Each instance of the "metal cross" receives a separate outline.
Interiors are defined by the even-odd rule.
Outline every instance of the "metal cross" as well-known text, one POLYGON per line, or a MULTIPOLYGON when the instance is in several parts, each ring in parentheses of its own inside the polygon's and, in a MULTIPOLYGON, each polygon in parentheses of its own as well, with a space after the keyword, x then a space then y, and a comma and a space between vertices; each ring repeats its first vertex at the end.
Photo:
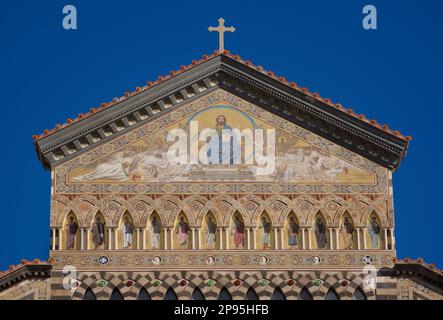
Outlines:
POLYGON ((211 32, 219 32, 219 52, 223 52, 224 50, 224 32, 234 32, 236 29, 233 27, 225 27, 224 24, 225 20, 222 18, 218 19, 219 25, 218 27, 213 27, 211 26, 207 29, 211 32))

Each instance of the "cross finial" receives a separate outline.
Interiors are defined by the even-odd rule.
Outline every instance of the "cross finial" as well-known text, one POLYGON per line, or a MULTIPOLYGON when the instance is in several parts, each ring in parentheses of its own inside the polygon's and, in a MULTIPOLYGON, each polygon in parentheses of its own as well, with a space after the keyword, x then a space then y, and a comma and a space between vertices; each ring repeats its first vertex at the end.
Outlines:
POLYGON ((225 20, 222 18, 218 19, 219 25, 218 27, 213 27, 211 26, 207 29, 211 32, 219 32, 219 52, 221 52, 221 54, 224 50, 224 32, 234 32, 236 29, 233 27, 225 27, 224 24, 225 20))

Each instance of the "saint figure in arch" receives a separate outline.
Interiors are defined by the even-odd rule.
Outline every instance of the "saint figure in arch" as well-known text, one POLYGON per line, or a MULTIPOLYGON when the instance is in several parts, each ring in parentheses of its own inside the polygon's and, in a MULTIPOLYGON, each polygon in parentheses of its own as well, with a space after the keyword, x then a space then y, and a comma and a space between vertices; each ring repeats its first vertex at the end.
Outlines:
POLYGON ((239 215, 236 215, 234 221, 233 236, 234 234, 234 243, 236 248, 243 248, 244 244, 244 238, 245 226, 241 219, 239 215))
POLYGON ((216 233, 217 225, 212 221, 212 217, 210 215, 207 219, 206 232, 206 243, 207 247, 211 248, 215 248, 216 240, 216 233))
POLYGON ((152 216, 154 217, 151 217, 150 226, 149 228, 150 232, 151 248, 154 249, 160 249, 160 242, 161 228, 156 216, 152 216))
POLYGON ((297 247, 298 243, 298 237, 299 227, 295 220, 294 216, 290 216, 289 220, 288 233, 288 246, 292 248, 297 247))
POLYGON ((317 243, 319 249, 323 249, 326 248, 327 241, 326 238, 326 227, 323 221, 319 216, 316 220, 315 227, 315 234, 317 242, 317 243))
POLYGON ((379 240, 381 229, 381 228, 375 216, 372 216, 372 217, 367 227, 368 232, 371 240, 371 245, 373 249, 375 249, 379 248, 379 240))
POLYGON ((134 228, 133 224, 129 221, 129 217, 127 215, 124 220, 126 220, 125 221, 122 226, 122 232, 124 247, 126 249, 132 247, 132 241, 134 228))
POLYGON ((264 215, 261 220, 261 224, 263 224, 259 227, 263 229, 262 240, 263 250, 270 249, 270 240, 271 224, 264 215))
POLYGON ((348 250, 353 249, 354 237, 354 228, 348 217, 345 217, 340 231, 344 242, 344 249, 348 250))
POLYGON ((71 216, 69 219, 69 221, 66 227, 67 235, 67 249, 74 249, 75 241, 76 234, 78 230, 78 223, 73 219, 75 218, 71 216))
POLYGON ((175 231, 177 233, 180 246, 186 246, 187 244, 187 239, 189 231, 190 230, 188 224, 185 220, 183 216, 181 216, 179 221, 176 226, 175 231))
POLYGON ((93 222, 91 233, 92 231, 92 240, 95 246, 95 250, 96 249, 101 245, 104 243, 105 227, 105 226, 101 221, 100 217, 97 217, 94 223, 93 222))

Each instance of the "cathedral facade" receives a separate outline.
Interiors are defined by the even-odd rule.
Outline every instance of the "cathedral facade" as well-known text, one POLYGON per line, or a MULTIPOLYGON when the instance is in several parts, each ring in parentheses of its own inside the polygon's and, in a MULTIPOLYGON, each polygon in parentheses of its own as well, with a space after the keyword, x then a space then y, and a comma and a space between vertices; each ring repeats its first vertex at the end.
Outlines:
POLYGON ((217 51, 124 95, 34 137, 36 152, 44 168, 51 171, 50 244, 49 261, 25 261, 0 274, 0 299, 184 299, 314 300, 443 299, 443 273, 421 260, 397 260, 392 175, 405 156, 411 138, 330 101, 227 51, 217 51))

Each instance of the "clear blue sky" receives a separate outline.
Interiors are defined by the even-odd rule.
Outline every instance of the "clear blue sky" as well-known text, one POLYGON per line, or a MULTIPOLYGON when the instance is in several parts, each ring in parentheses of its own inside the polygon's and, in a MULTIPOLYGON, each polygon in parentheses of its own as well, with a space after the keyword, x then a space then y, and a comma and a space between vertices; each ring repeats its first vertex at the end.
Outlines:
POLYGON ((217 35, 207 31, 208 25, 216 25, 219 16, 225 17, 227 25, 235 25, 237 32, 226 36, 226 47, 233 52, 331 99, 414 137, 406 159, 394 176, 397 249, 399 257, 421 257, 443 268, 442 243, 443 214, 441 205, 443 181, 441 135, 443 112, 442 104, 443 44, 443 3, 439 1, 361 1, 357 0, 317 1, 175 1, 4 1, 0 1, 0 79, 3 135, 1 165, 3 179, 1 197, 0 270, 19 262, 21 258, 47 258, 49 243, 50 172, 44 171, 35 154, 31 136, 90 109, 123 93, 217 49, 217 35), (362 9, 365 4, 375 4, 378 10, 378 31, 365 31, 362 27, 362 9), (73 3, 78 9, 78 30, 65 31, 62 27, 62 7, 73 3))

